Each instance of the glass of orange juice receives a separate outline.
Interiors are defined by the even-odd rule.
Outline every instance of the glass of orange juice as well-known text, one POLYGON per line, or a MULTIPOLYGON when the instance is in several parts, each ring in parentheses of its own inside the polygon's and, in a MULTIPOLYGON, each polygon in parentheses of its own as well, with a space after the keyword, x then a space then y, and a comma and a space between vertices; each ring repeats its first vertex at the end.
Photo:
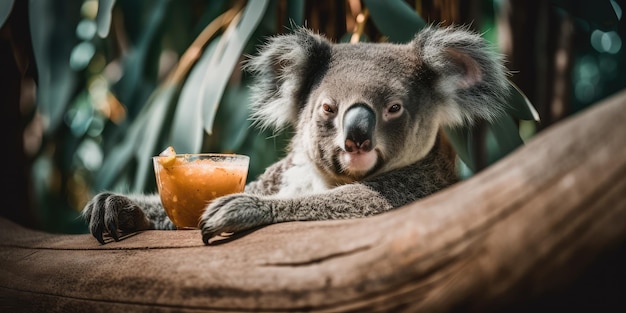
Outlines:
POLYGON ((168 216, 178 229, 197 229, 200 217, 209 203, 215 198, 229 194, 243 192, 245 187, 248 172, 249 156, 234 154, 218 154, 214 153, 198 154, 176 154, 173 148, 169 147, 158 156, 153 157, 153 162, 158 190, 162 204, 168 216))

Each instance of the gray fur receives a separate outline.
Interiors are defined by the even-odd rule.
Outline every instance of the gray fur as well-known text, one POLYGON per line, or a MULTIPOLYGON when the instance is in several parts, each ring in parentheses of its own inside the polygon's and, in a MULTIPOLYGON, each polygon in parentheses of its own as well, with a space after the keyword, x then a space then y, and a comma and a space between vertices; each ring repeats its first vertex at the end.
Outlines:
MULTIPOLYGON (((226 196, 212 202, 202 216, 200 224, 204 242, 219 234, 237 232, 274 223, 301 220, 320 220, 364 217, 388 211, 429 195, 456 182, 457 178, 453 160, 444 156, 436 139, 441 126, 461 125, 479 119, 490 119, 503 112, 507 90, 506 72, 500 56, 492 51, 480 36, 463 28, 446 28, 428 27, 416 35, 414 40, 406 44, 371 43, 351 44, 334 44, 323 37, 304 29, 297 29, 293 34, 274 37, 244 67, 257 77, 253 86, 252 117, 258 126, 278 129, 292 126, 294 133, 286 157, 270 167, 257 180, 247 184, 245 193, 226 196), (343 115, 352 105, 367 106, 376 115, 375 121, 368 120, 372 129, 371 144, 355 152, 346 152, 348 134, 343 115)), ((118 229, 124 232, 146 229, 174 229, 155 195, 145 196, 104 193, 97 196, 86 206, 83 215, 89 223, 92 234, 101 242, 105 233, 118 240, 118 229)))

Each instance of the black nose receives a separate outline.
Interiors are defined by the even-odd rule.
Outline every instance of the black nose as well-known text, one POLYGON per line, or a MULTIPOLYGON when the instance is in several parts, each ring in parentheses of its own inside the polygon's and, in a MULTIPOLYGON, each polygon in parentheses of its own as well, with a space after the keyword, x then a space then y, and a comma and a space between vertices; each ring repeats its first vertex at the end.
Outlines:
POLYGON ((350 107, 345 113, 343 120, 343 128, 345 139, 345 150, 348 152, 356 152, 360 151, 367 152, 371 150, 374 146, 373 139, 373 133, 376 122, 376 117, 374 111, 368 106, 361 103, 357 103, 350 107))

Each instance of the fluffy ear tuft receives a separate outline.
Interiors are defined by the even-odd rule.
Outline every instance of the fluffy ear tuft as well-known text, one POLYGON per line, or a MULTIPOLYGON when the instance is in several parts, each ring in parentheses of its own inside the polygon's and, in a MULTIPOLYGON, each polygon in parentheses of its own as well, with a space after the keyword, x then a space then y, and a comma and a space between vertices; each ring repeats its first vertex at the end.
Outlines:
POLYGON ((275 36, 271 38, 261 47, 258 55, 251 58, 244 64, 244 68, 254 74, 254 81, 252 85, 252 118, 255 124, 263 128, 269 127, 280 130, 290 125, 296 125, 299 112, 304 106, 311 88, 314 84, 316 78, 327 68, 331 53, 331 43, 323 37, 304 28, 297 28, 292 34, 275 36))
POLYGON ((439 75, 439 79, 436 85, 446 100, 444 106, 439 108, 441 121, 445 125, 459 125, 465 123, 470 123, 477 119, 491 120, 504 111, 509 90, 507 77, 508 73, 503 64, 503 57, 492 50, 487 41, 479 35, 465 28, 455 27, 443 27, 429 26, 417 34, 413 42, 417 47, 418 54, 422 61, 439 75))

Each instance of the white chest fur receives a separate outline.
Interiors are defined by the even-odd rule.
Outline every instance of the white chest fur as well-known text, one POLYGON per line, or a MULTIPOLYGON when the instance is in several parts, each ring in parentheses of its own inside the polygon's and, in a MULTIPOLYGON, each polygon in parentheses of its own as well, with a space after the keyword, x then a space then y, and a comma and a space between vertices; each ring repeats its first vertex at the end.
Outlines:
POLYGON ((283 173, 281 188, 277 195, 280 197, 291 197, 317 193, 325 191, 329 189, 329 187, 319 175, 313 164, 302 154, 296 154, 293 159, 293 166, 283 173))

